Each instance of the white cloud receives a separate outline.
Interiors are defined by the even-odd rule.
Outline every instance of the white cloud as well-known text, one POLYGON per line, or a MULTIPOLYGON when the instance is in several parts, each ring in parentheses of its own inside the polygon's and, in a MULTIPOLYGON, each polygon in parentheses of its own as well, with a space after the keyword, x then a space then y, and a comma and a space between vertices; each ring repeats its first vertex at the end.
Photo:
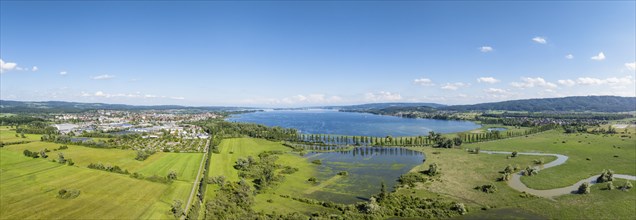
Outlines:
POLYGON ((567 59, 573 59, 574 57, 572 54, 568 54, 564 57, 567 59))
POLYGON ((416 84, 424 86, 431 86, 435 85, 432 81, 431 79, 425 78, 418 78, 420 79, 415 79, 414 82, 416 84))
POLYGON ((580 85, 628 85, 634 82, 632 76, 625 76, 627 77, 616 78, 618 77, 613 77, 602 79, 590 77, 581 77, 576 80, 576 83, 580 85))
POLYGON ((532 38, 533 41, 537 43, 544 44, 548 43, 547 42, 547 41, 544 37, 540 37, 539 36, 532 38))
POLYGON ((31 69, 31 71, 35 71, 33 72, 38 71, 39 68, 37 66, 33 66, 31 69))
POLYGON ((597 56, 593 56, 589 59, 600 61, 605 60, 606 57, 605 56, 603 52, 600 52, 597 56))
POLYGON ((64 76, 68 74, 67 71, 62 71, 58 74, 64 76))
POLYGON ((495 88, 487 88, 489 89, 485 89, 484 92, 492 94, 505 94, 509 92, 503 89, 495 88))
POLYGON ((150 94, 143 94, 139 92, 133 93, 120 93, 114 94, 108 93, 101 91, 97 91, 93 93, 81 92, 80 96, 83 97, 88 97, 109 98, 123 98, 144 99, 168 99, 183 100, 186 98, 182 97, 161 96, 150 94))
POLYGON ((624 64, 627 69, 631 71, 635 71, 636 69, 636 62, 631 62, 633 63, 626 63, 624 64))
POLYGON ((501 81, 492 77, 481 77, 476 80, 480 83, 488 83, 492 84, 500 82, 501 81))
POLYGON ((16 63, 10 62, 6 62, 1 59, 0 60, 0 73, 2 73, 16 69, 17 65, 16 63))
POLYGON ((446 83, 443 87, 442 85, 441 89, 450 90, 456 90, 462 87, 470 86, 468 85, 470 84, 459 82, 455 82, 457 83, 446 83))
POLYGON ((480 51, 485 53, 490 52, 492 52, 494 49, 490 46, 483 46, 479 48, 480 51))
POLYGON ((566 80, 558 80, 557 82, 562 85, 572 87, 570 86, 574 86, 576 83, 575 81, 568 79, 566 80))
POLYGON ((112 79, 116 76, 105 74, 101 75, 100 75, 92 77, 92 79, 97 80, 107 80, 112 79))
POLYGON ((402 98, 400 94, 383 91, 381 91, 376 93, 372 93, 370 92, 365 94, 365 98, 364 96, 365 101, 376 102, 395 101, 401 100, 402 98))
POLYGON ((519 88, 526 88, 541 87, 551 89, 555 88, 558 86, 556 84, 549 82, 540 77, 533 78, 527 77, 522 77, 522 82, 514 82, 510 84, 511 86, 519 88))

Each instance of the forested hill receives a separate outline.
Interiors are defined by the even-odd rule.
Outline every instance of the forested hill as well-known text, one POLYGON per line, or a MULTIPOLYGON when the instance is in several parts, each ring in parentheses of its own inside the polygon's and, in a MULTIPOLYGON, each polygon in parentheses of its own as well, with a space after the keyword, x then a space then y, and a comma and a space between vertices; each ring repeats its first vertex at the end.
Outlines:
POLYGON ((452 110, 461 111, 476 110, 480 111, 487 110, 526 111, 531 111, 535 112, 542 111, 574 111, 581 112, 585 111, 598 112, 623 112, 636 111, 636 97, 601 96, 573 96, 575 97, 552 98, 517 100, 489 103, 485 103, 470 105, 457 105, 438 108, 441 110, 452 110))
POLYGON ((81 112, 91 110, 169 110, 180 110, 203 111, 236 111, 249 109, 250 108, 234 107, 224 107, 210 106, 196 107, 173 105, 165 105, 143 106, 119 104, 93 103, 66 102, 62 101, 44 101, 40 102, 20 101, 0 100, 0 112, 5 113, 64 113, 81 112))

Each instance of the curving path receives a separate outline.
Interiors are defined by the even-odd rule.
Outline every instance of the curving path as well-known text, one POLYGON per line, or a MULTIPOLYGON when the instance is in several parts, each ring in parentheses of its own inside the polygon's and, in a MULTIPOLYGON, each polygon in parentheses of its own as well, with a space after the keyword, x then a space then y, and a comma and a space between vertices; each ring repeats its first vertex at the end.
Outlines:
MULTIPOLYGON (((596 179, 601 175, 595 175, 588 178, 582 180, 570 186, 565 187, 546 190, 540 190, 529 188, 525 184, 521 182, 521 171, 513 174, 512 178, 508 181, 508 185, 512 188, 518 191, 523 192, 537 196, 551 199, 554 197, 574 193, 578 190, 578 188, 582 183, 587 182, 591 184, 596 184, 596 179)), ((548 163, 538 166, 533 167, 539 170, 546 169, 560 165, 564 163, 568 160, 568 156, 559 154, 539 153, 525 153, 519 152, 518 155, 548 156, 553 156, 557 157, 557 159, 548 163)), ((632 180, 636 181, 636 176, 620 174, 614 174, 613 177, 616 178, 632 180)), ((513 152, 497 151, 486 151, 482 150, 481 153, 494 154, 510 154, 513 152)))

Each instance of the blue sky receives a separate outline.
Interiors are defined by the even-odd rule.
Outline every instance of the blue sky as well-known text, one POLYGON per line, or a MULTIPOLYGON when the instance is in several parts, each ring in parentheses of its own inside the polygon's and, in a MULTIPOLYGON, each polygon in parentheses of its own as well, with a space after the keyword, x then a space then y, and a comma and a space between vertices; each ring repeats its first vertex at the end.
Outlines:
POLYGON ((0 2, 1 100, 51 100, 137 104, 222 105, 259 106, 300 106, 335 105, 377 102, 433 102, 447 104, 465 104, 513 99, 583 95, 608 95, 635 96, 636 24, 636 6, 634 1, 612 2, 293 2, 280 1, 276 2, 118 2, 0 2))

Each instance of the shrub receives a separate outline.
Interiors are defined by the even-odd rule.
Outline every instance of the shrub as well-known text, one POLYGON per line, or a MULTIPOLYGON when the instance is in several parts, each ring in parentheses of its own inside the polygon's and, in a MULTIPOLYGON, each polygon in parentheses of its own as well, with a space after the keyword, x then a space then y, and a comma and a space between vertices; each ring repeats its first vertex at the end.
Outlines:
POLYGON ((221 176, 212 177, 208 178, 208 179, 207 183, 210 184, 218 184, 220 185, 224 183, 225 182, 225 178, 222 174, 221 176))
POLYGON ((477 186, 473 189, 476 189, 486 193, 493 193, 497 192, 497 187, 493 184, 486 184, 481 186, 477 186))
POLYGON ((510 165, 507 165, 505 169, 504 168, 504 173, 512 173, 516 170, 513 169, 515 168, 510 165))
POLYGON ((346 171, 340 171, 342 172, 338 172, 337 175, 344 176, 348 176, 348 172, 346 171))
POLYGON ((316 183, 317 181, 318 180, 314 177, 310 177, 307 181, 309 182, 316 183))
POLYGON ((467 210, 464 204, 462 203, 454 203, 452 207, 452 209, 457 211, 460 215, 463 215, 467 213, 467 210))
POLYGON ((608 190, 612 190, 615 189, 614 184, 613 186, 613 182, 608 182, 606 186, 607 191, 608 190))
POLYGON ((622 187, 620 187, 621 190, 626 191, 632 188, 633 188, 633 186, 631 182, 627 181, 622 187))
POLYGON ((61 153, 58 153, 58 163, 63 164, 67 163, 66 162, 66 160, 63 153, 59 152, 61 153))
POLYGON ((538 169, 537 169, 533 167, 527 166, 524 171, 523 174, 523 175, 528 176, 533 176, 538 174, 538 169))
POLYGON ((599 177, 597 179, 597 183, 610 182, 614 180, 613 176, 614 172, 611 170, 603 170, 599 177))
POLYGON ((518 153, 517 151, 513 151, 511 156, 513 157, 517 157, 518 153))
POLYGON ((500 176, 499 181, 506 181, 511 180, 509 179, 513 176, 512 175, 511 173, 503 173, 501 177, 500 176))
POLYGON ((179 217, 182 215, 183 215, 183 208, 181 207, 182 205, 182 201, 178 200, 174 200, 174 201, 171 207, 170 211, 174 216, 178 218, 179 217))
POLYGON ((590 184, 588 182, 584 182, 584 183, 580 185, 577 191, 580 194, 589 194, 590 192, 590 184))
POLYGON ((404 174, 399 177, 398 182, 402 185, 407 185, 411 187, 414 187, 416 182, 425 182, 426 180, 426 178, 419 173, 410 172, 405 174, 404 174))
POLYGON ((298 171, 300 169, 293 167, 289 166, 285 166, 281 172, 283 174, 292 174, 298 171))
POLYGON ((322 163, 321 160, 320 160, 316 159, 318 160, 313 160, 312 163, 319 165, 323 164, 322 163))
POLYGON ((533 163, 537 165, 545 164, 544 163, 544 159, 542 158, 538 159, 533 160, 533 163))
POLYGON ((175 180, 177 179, 177 175, 176 171, 172 170, 171 170, 167 176, 167 179, 171 180, 175 180))
POLYGON ((434 176, 438 174, 439 173, 439 169, 437 164, 435 163, 433 163, 429 165, 429 169, 423 172, 426 174, 430 176, 434 176))
POLYGON ((74 189, 60 189, 58 192, 58 198, 65 199, 72 199, 78 197, 80 194, 80 190, 74 189))

